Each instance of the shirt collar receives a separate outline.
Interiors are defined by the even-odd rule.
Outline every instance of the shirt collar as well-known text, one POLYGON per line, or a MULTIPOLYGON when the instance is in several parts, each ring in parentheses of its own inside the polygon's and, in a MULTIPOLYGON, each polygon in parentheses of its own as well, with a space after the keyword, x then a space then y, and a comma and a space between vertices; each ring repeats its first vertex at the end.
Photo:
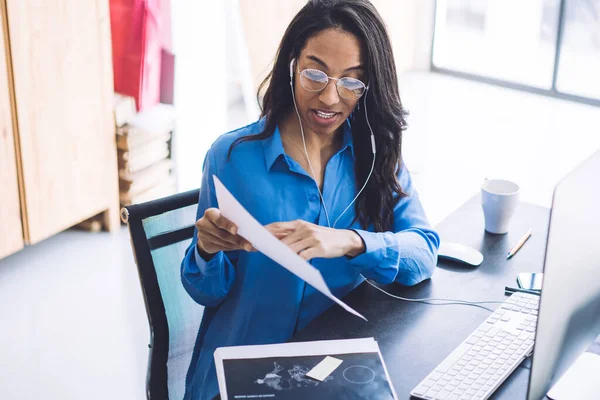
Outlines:
MULTIPOLYGON (((278 158, 285 155, 283 144, 281 139, 279 127, 277 125, 272 136, 263 139, 263 147, 266 165, 268 170, 271 169, 278 158)), ((353 159, 354 157, 354 153, 352 132, 349 120, 346 120, 343 125, 343 129, 342 136, 343 134, 342 145, 338 153, 344 151, 346 148, 350 148, 353 159)))

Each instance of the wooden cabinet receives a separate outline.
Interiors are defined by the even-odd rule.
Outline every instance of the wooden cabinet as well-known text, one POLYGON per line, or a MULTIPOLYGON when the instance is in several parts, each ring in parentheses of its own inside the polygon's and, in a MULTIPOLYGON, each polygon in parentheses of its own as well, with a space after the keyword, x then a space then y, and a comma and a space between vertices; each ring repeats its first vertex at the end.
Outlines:
MULTIPOLYGON (((8 56, 9 77, 12 76, 13 106, 16 122, 13 127, 17 141, 18 175, 21 185, 20 201, 23 218, 23 235, 26 244, 33 244, 99 213, 105 213, 106 228, 113 229, 118 226, 118 184, 112 101, 113 88, 109 13, 108 0, 57 0, 50 2, 43 0, 2 0, 4 26, 10 51, 8 56)), ((6 201, 2 193, 2 209, 6 201)))
POLYGON ((24 244, 20 211, 16 158, 12 119, 12 112, 7 64, 6 38, 4 30, 0 28, 0 195, 1 199, 0 206, 0 258, 12 253, 22 248, 24 244))

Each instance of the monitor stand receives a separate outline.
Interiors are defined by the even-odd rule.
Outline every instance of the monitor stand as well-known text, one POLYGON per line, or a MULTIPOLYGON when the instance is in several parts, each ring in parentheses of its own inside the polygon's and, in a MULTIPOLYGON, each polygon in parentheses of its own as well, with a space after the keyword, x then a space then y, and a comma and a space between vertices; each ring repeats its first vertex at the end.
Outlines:
POLYGON ((566 400, 570 399, 587 400, 595 400, 600 398, 600 355, 588 352, 584 352, 572 365, 546 395, 553 400, 566 400))

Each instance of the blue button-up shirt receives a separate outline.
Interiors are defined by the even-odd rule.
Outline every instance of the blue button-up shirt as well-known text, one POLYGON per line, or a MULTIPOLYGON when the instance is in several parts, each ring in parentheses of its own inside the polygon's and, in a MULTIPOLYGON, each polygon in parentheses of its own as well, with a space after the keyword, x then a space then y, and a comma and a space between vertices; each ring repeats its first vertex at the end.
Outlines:
MULTIPOLYGON (((206 307, 186 381, 186 399, 212 399, 218 392, 213 353, 217 347, 284 342, 334 303, 311 286, 259 252, 232 251, 216 253, 207 263, 198 253, 195 237, 187 250, 181 266, 181 280, 192 299, 206 307)), ((239 137, 261 133, 265 122, 259 122, 223 135, 216 141, 206 155, 196 219, 201 218, 207 208, 218 207, 212 176, 216 175, 245 208, 262 224, 300 219, 323 226, 327 226, 316 182, 297 162, 285 153, 278 128, 268 139, 241 143, 235 147, 228 161, 227 155, 232 142, 239 137)), ((394 223, 391 232, 373 232, 373 227, 363 231, 355 220, 354 206, 350 207, 338 222, 335 228, 355 230, 364 241, 366 251, 357 257, 319 258, 311 260, 311 265, 320 270, 333 295, 342 298, 367 278, 383 283, 398 282, 405 285, 413 285, 432 276, 436 263, 439 237, 430 227, 407 170, 403 167, 398 174, 401 187, 408 196, 401 199, 394 209, 394 223)), ((326 164, 322 194, 332 223, 350 203, 360 188, 355 182, 354 157, 350 124, 345 122, 342 146, 326 164)))

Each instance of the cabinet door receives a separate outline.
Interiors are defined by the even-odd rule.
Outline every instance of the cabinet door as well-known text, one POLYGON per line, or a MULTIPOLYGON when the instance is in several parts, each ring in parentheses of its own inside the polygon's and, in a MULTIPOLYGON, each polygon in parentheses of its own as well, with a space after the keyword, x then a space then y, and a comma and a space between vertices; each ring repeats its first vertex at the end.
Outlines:
POLYGON ((10 95, 10 90, 7 63, 7 49, 5 39, 4 18, 0 18, 0 25, 0 150, 0 258, 19 250, 23 247, 23 236, 20 209, 16 159, 15 152, 10 95))
POLYGON ((108 8, 108 0, 6 0, 9 34, 11 46, 23 181, 25 210, 27 214, 26 238, 29 243, 34 243, 118 204, 118 187, 112 104, 113 87, 108 8))

